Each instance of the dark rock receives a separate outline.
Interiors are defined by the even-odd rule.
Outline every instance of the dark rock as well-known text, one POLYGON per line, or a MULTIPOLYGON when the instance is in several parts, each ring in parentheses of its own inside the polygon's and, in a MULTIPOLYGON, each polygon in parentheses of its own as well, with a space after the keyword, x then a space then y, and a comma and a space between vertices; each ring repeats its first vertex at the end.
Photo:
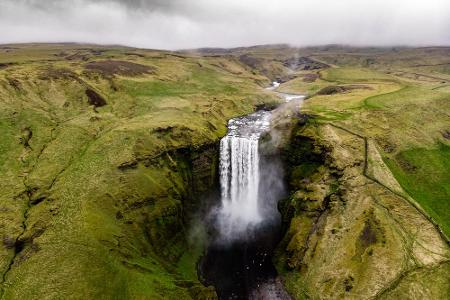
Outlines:
POLYGON ((326 64, 319 62, 307 57, 293 57, 283 61, 283 65, 293 70, 314 70, 326 68, 330 67, 326 64))
POLYGON ((88 98, 89 103, 90 105, 94 105, 96 107, 101 107, 107 104, 105 100, 105 99, 92 89, 88 88, 89 89, 86 89, 85 93, 88 98))
POLYGON ((256 111, 260 111, 262 110, 269 111, 274 109, 279 105, 276 103, 265 103, 261 104, 257 104, 256 107, 256 111))
POLYGON ((165 127, 158 127, 152 130, 155 132, 158 133, 167 133, 171 131, 176 127, 174 126, 169 126, 165 127))
POLYGON ((254 69, 257 69, 263 61, 262 59, 256 58, 251 56, 247 54, 239 56, 239 61, 244 64, 254 69))
POLYGON ((138 162, 136 161, 128 161, 130 162, 125 162, 119 165, 118 168, 123 171, 123 170, 132 169, 136 169, 138 165, 138 162))

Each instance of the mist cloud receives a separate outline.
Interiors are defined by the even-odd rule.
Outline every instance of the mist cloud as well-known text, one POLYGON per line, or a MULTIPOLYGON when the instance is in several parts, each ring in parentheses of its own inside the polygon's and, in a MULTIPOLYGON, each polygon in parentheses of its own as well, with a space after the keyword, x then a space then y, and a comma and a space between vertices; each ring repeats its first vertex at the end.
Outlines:
POLYGON ((314 1, 290 0, 229 0, 225 1, 207 0, 32 0, 0 0, 0 43, 37 42, 82 42, 106 44, 120 44, 148 48, 172 49, 206 47, 227 47, 274 43, 287 43, 302 46, 338 43, 342 44, 383 46, 390 45, 450 45, 450 0, 428 0, 424 1, 412 0, 318 0, 314 1))

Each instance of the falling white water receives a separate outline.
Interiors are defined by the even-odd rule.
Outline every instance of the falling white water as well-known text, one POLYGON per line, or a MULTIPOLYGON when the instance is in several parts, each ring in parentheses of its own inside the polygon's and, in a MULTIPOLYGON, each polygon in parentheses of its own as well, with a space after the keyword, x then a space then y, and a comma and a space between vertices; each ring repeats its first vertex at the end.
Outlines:
MULTIPOLYGON (((271 119, 278 122, 282 119, 289 120, 291 116, 300 106, 304 96, 291 94, 276 93, 287 102, 272 112, 268 111, 259 111, 243 117, 231 119, 228 124, 228 133, 220 142, 220 170, 221 204, 216 214, 220 240, 225 241, 236 240, 245 237, 257 225, 273 216, 267 215, 276 211, 276 201, 277 187, 263 185, 280 180, 274 173, 268 174, 267 169, 270 164, 261 169, 260 162, 259 143, 262 135, 270 130, 271 119), (261 176, 271 176, 271 178, 261 178, 261 176), (270 203, 262 203, 264 200, 270 203)), ((280 84, 274 81, 270 90, 275 90, 280 84)), ((272 131, 271 138, 275 141, 277 137, 276 131, 272 131)))
POLYGON ((264 111, 260 111, 255 113, 241 118, 231 119, 228 124, 229 132, 221 141, 220 146, 220 173, 221 195, 221 206, 219 212, 219 230, 222 237, 228 240, 238 238, 252 226, 257 225, 262 219, 259 205, 260 161, 258 146, 261 135, 269 130, 270 122, 270 112, 264 111))

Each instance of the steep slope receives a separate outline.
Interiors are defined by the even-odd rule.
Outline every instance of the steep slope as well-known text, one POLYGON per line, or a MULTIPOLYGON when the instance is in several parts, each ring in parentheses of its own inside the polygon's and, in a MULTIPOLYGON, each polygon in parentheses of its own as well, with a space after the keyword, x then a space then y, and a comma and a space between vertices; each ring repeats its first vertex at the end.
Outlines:
POLYGON ((0 234, 3 242, 0 256, 2 299, 139 298, 154 299, 202 297, 214 299, 214 291, 203 287, 197 280, 195 265, 202 246, 189 243, 186 214, 197 205, 201 194, 216 183, 216 142, 225 132, 226 121, 233 116, 250 112, 256 104, 272 100, 271 95, 263 95, 257 82, 268 80, 250 73, 232 58, 210 58, 200 59, 164 52, 76 45, 3 46, 0 58, 4 66, 0 71, 0 129, 1 133, 0 234))
POLYGON ((447 299, 449 287, 448 276, 450 269, 450 250, 448 241, 425 215, 409 202, 398 184, 381 159, 372 141, 338 126, 328 124, 324 125, 309 125, 305 130, 297 129, 287 154, 293 167, 291 178, 291 186, 298 191, 281 203, 282 212, 288 229, 279 249, 278 264, 288 289, 295 298, 335 298, 356 299, 383 298, 392 299, 399 296, 411 299, 447 299), (295 146, 303 143, 303 149, 295 146))
POLYGON ((298 74, 295 79, 281 85, 280 90, 287 92, 307 92, 310 96, 301 110, 310 116, 307 125, 296 129, 285 153, 290 167, 290 181, 293 192, 290 198, 282 202, 281 207, 287 231, 278 253, 277 262, 287 287, 295 298, 396 299, 447 299, 449 295, 450 254, 449 249, 449 182, 448 153, 449 141, 445 133, 449 127, 450 95, 445 88, 450 81, 442 66, 448 65, 449 48, 354 50, 336 48, 326 52, 318 50, 311 56, 334 66, 328 69, 308 73, 315 74, 315 80, 305 80, 305 74, 298 74))

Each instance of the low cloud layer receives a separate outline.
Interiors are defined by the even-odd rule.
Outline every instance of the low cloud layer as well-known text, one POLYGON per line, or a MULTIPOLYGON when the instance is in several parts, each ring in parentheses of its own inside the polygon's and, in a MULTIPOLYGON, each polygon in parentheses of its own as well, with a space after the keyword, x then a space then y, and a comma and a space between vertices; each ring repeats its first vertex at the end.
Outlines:
POLYGON ((148 48, 171 49, 206 47, 227 47, 274 43, 288 43, 301 46, 331 44, 372 45, 376 46, 397 45, 421 46, 426 45, 450 45, 450 1, 446 0, 300 0, 220 0, 19 0, 0 0, 0 43, 39 42, 83 42, 105 44, 120 44, 148 48))

